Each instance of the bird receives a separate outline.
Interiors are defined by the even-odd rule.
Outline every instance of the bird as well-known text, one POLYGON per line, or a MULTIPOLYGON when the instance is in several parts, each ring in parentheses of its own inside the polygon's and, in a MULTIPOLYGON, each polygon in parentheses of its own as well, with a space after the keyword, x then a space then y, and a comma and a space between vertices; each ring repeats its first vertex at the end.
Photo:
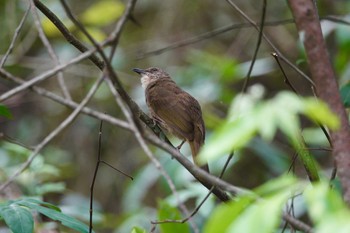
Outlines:
POLYGON ((194 163, 209 173, 209 169, 208 164, 200 166, 198 162, 197 156, 201 148, 204 144, 205 138, 205 127, 200 104, 195 98, 178 86, 168 73, 157 67, 151 67, 146 69, 134 68, 133 71, 141 75, 141 82, 142 86, 145 90, 146 103, 152 118, 162 129, 177 137, 182 140, 181 144, 176 148, 180 149, 183 144, 187 141, 190 147, 194 163))

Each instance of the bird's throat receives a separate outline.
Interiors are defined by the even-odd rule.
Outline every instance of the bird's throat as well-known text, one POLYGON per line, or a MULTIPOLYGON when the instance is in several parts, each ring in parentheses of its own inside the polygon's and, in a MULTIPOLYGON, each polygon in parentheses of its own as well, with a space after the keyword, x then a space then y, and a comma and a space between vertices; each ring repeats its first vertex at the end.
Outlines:
POLYGON ((141 78, 141 83, 143 88, 146 89, 148 86, 152 81, 152 79, 147 75, 143 74, 141 78))

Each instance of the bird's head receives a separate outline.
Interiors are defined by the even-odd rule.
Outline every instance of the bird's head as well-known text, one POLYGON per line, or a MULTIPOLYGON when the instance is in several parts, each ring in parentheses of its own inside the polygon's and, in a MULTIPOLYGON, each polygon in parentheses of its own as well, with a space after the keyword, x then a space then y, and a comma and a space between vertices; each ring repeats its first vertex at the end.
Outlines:
POLYGON ((141 81, 143 88, 145 88, 146 89, 149 84, 162 78, 170 78, 169 74, 162 70, 162 69, 155 67, 149 67, 151 68, 144 69, 134 68, 133 71, 141 75, 141 81))

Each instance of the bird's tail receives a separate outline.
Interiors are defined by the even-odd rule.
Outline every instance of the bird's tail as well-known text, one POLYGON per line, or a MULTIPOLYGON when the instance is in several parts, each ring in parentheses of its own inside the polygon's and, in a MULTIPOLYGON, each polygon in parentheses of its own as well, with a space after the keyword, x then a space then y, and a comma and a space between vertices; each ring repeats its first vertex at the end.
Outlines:
POLYGON ((202 165, 200 166, 197 160, 198 160, 197 157, 198 154, 200 149, 203 144, 204 143, 200 141, 202 140, 192 140, 194 141, 189 141, 189 143, 191 150, 192 155, 194 163, 198 166, 202 167, 201 168, 209 173, 209 168, 208 164, 202 165))

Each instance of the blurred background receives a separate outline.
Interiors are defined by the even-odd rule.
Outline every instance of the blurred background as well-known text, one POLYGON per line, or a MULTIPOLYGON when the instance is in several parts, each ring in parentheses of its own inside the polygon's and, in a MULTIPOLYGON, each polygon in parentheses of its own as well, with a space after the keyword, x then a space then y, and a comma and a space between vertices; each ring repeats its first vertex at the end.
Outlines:
MULTIPOLYGON (((231 102, 241 90, 256 47, 258 33, 226 1, 144 0, 136 3, 132 21, 128 21, 122 33, 113 63, 114 68, 128 93, 147 113, 143 92, 138 75, 132 72, 132 68, 160 67, 169 73, 180 86, 197 98, 202 107, 208 138, 213 130, 225 117, 231 102)), ((142 150, 130 132, 104 123, 102 133, 102 159, 133 177, 133 181, 104 165, 100 167, 95 187, 95 228, 105 232, 129 232, 134 225, 150 228, 150 220, 157 220, 157 210, 164 200, 174 206, 176 201, 164 179, 142 150)), ((44 200, 57 204, 65 211, 84 220, 88 219, 90 186, 98 155, 98 136, 100 120, 81 114, 72 124, 43 149, 28 170, 23 173, 12 187, 12 196, 42 196, 44 200)), ((2 183, 27 159, 31 147, 36 145, 73 111, 53 101, 26 90, 1 103, 10 108, 12 119, 0 117, 0 132, 12 139, 0 141, 0 175, 2 183)), ((273 142, 267 142, 257 137, 243 150, 237 152, 224 178, 234 185, 253 188, 276 176, 288 171, 295 151, 278 134, 273 142)), ((11 54, 4 66, 6 70, 24 79, 30 79, 55 66, 39 37, 30 12, 11 54)), ((308 74, 305 56, 286 1, 268 1, 264 32, 285 57, 308 74)), ((101 41, 106 38, 125 9, 126 1, 111 0, 87 1, 68 1, 72 11, 81 21, 96 40, 101 41)), ((350 26, 322 20, 322 27, 340 85, 346 85, 350 77, 350 26)), ((271 54, 274 50, 263 40, 254 67, 250 85, 258 83, 264 86, 266 98, 272 97, 281 90, 289 89, 277 64, 271 54)), ((192 207, 205 195, 204 189, 194 182, 192 176, 165 152, 151 146, 153 152, 173 179, 181 197, 192 207)), ((73 100, 80 102, 101 72, 91 61, 86 60, 63 70, 63 76, 73 100)), ((0 0, 0 56, 5 54, 17 27, 28 6, 28 1, 0 0)), ((40 19, 45 33, 62 63, 67 62, 81 53, 69 44, 50 21, 39 12, 40 19)), ((124 119, 107 86, 103 83, 88 106, 99 111, 124 119)), ((318 7, 321 18, 333 15, 349 20, 350 1, 318 1, 318 7)), ((81 40, 89 47, 89 42, 68 19, 59 1, 45 0, 44 4, 81 40)), ((284 70, 300 94, 312 95, 310 83, 282 62, 284 70)), ((250 17, 258 23, 261 17, 262 1, 234 1, 250 17)), ((326 175, 330 174, 333 164, 328 150, 311 151, 324 169, 326 175)), ((306 120, 303 124, 308 142, 329 146, 325 140, 306 120)), ((53 77, 37 85, 62 96, 57 78, 53 77)), ((198 222, 205 221, 216 201, 211 199, 194 219, 198 222)), ((226 159, 222 158, 209 164, 213 173, 218 174, 226 159)), ((10 81, 0 78, 0 94, 16 86, 10 81)), ((301 178, 306 176, 303 167, 296 162, 295 171, 301 178)), ((181 150, 184 155, 191 155, 187 144, 181 150)), ((171 137, 173 144, 177 145, 179 140, 171 137)))

